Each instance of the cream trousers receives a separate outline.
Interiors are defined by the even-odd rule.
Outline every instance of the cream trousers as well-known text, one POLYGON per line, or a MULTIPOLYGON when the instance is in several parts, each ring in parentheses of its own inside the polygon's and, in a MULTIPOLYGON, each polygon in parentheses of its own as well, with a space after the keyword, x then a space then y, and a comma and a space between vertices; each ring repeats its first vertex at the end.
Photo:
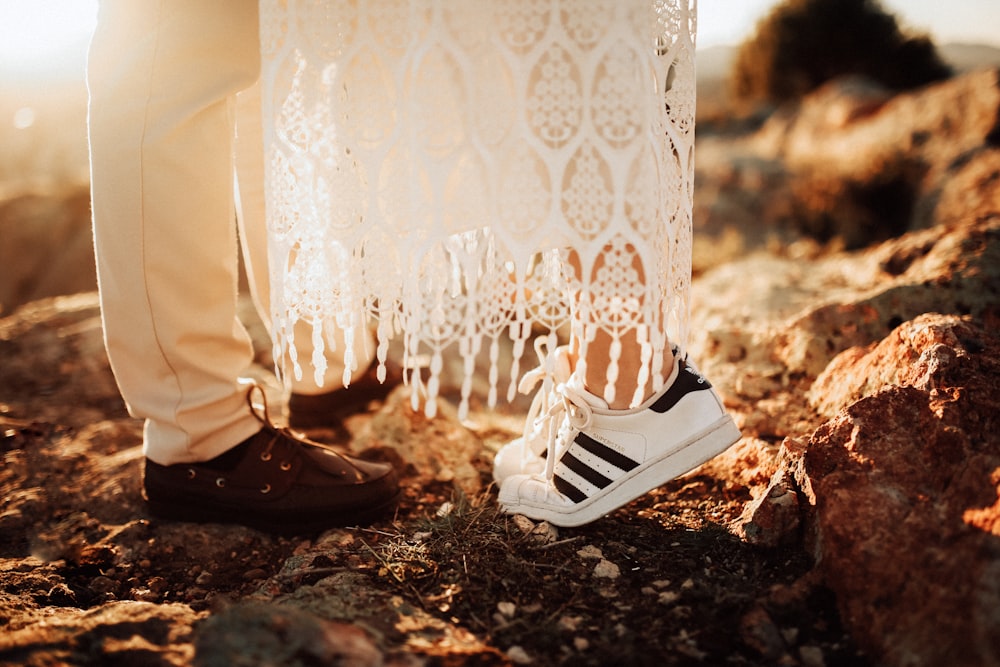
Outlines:
MULTIPOLYGON (((263 174, 262 123, 257 82, 260 67, 257 2, 250 0, 102 0, 88 61, 89 123, 94 234, 105 341, 113 372, 131 414, 145 420, 144 452, 151 460, 165 465, 210 459, 256 432, 261 426, 246 404, 245 389, 237 380, 252 362, 251 340, 237 315, 238 230, 252 293, 264 322, 270 321, 263 174)), ((324 392, 340 386, 343 367, 331 358, 324 392)), ((292 386, 293 391, 317 391, 316 386, 292 386)), ((365 350, 356 350, 359 359, 372 358, 365 350)), ((307 360, 312 350, 299 350, 307 360)))

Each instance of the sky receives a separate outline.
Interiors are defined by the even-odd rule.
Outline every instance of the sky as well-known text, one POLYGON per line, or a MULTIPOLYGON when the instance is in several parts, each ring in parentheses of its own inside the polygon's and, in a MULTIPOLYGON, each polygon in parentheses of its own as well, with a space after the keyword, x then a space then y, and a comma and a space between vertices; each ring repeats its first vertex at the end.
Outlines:
MULTIPOLYGON (((929 33, 936 43, 960 42, 988 44, 1000 46, 1000 0, 953 0, 946 2, 939 0, 882 0, 883 7, 897 16, 906 28, 929 33)), ((729 44, 736 45, 752 32, 754 25, 779 1, 775 0, 699 0, 698 41, 699 48, 729 44)))
POLYGON ((74 76, 83 69, 89 37, 96 23, 96 0, 0 0, 0 72, 74 76))
MULTIPOLYGON (((87 42, 96 20, 96 0, 0 0, 0 71, 37 74, 82 73, 87 42)), ((905 26, 928 33, 939 43, 956 41, 1000 45, 1000 0, 951 0, 945 3, 940 0, 882 0, 884 6, 901 18, 905 26)), ((699 48, 728 44, 737 44, 752 32, 754 25, 780 0, 699 0, 699 48)))

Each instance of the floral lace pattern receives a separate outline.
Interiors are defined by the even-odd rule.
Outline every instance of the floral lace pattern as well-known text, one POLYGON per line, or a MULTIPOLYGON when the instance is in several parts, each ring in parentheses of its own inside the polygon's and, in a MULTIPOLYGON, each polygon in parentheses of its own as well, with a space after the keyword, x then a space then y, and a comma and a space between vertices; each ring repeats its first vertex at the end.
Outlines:
MULTIPOLYGON (((301 375, 292 328, 301 319, 312 325, 317 382, 325 369, 324 350, 352 348, 326 334, 336 327, 351 336, 365 326, 376 329, 378 360, 385 362, 390 338, 402 338, 408 368, 419 358, 427 363, 410 378, 427 398, 426 411, 433 415, 444 351, 455 347, 466 364, 460 412, 467 408, 476 356, 489 354, 489 404, 502 393, 513 396, 525 343, 540 329, 547 335, 569 324, 585 346, 600 329, 617 341, 628 331, 637 333, 647 365, 637 383, 663 374, 656 364, 669 339, 682 344, 687 334, 693 165, 695 0, 378 0, 261 0, 262 88, 265 119, 266 186, 275 358, 290 360, 279 372, 301 375), (515 341, 512 368, 498 369, 498 341, 504 335, 515 341)), ((617 377, 615 344, 607 378, 617 377)))

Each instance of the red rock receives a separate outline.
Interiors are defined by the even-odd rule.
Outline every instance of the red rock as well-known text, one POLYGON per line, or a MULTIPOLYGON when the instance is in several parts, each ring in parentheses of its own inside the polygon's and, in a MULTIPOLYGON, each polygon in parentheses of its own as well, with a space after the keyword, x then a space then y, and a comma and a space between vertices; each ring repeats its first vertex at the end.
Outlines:
POLYGON ((29 656, 32 648, 45 647, 44 664, 71 664, 79 660, 81 655, 94 651, 99 646, 101 659, 107 663, 136 664, 189 665, 194 657, 190 628, 202 616, 186 605, 173 603, 155 604, 146 602, 116 601, 91 610, 66 609, 57 614, 49 613, 43 621, 21 628, 0 633, 0 654, 29 656))
POLYGON ((800 523, 800 511, 798 494, 793 481, 786 471, 780 471, 775 476, 763 494, 746 506, 737 529, 737 534, 751 544, 766 547, 775 547, 795 541, 800 523))
POLYGON ((238 664, 275 664, 290 655, 306 664, 332 664, 357 667, 372 667, 383 664, 383 655, 367 632, 359 627, 347 623, 325 620, 305 610, 257 603, 244 603, 235 605, 211 617, 198 627, 195 640, 196 651, 200 664, 211 665, 238 664))
MULTIPOLYGON (((850 405, 811 435, 803 465, 815 495, 812 518, 818 568, 837 597, 843 620, 858 643, 882 665, 1000 665, 1000 542, 995 531, 1000 511, 997 486, 1000 467, 1000 404, 995 391, 1000 382, 1000 337, 968 322, 933 315, 910 324, 866 356, 845 356, 839 372, 858 378, 870 373, 888 377, 896 363, 896 379, 908 379, 912 386, 887 386, 850 405)), ((855 381, 842 400, 849 401, 854 391, 869 391, 855 381)))
POLYGON ((421 412, 414 411, 410 404, 410 387, 400 385, 387 396, 384 406, 376 413, 350 446, 355 451, 360 453, 368 449, 377 449, 392 457, 397 469, 424 481, 451 482, 471 497, 481 490, 481 479, 474 462, 487 456, 482 440, 471 430, 463 426, 455 408, 444 400, 439 401, 437 416, 429 419, 421 412), (430 447, 427 443, 447 443, 447 446, 430 447))
POLYGON ((924 314, 898 327, 879 343, 865 347, 854 347, 844 351, 834 359, 818 377, 809 392, 810 402, 820 413, 831 416, 841 409, 862 398, 871 395, 887 385, 911 386, 928 391, 940 387, 962 386, 970 356, 977 352, 982 335, 970 324, 970 320, 948 315, 924 314))
POLYGON ((741 516, 733 525, 734 532, 748 543, 767 548, 772 548, 799 542, 803 503, 815 502, 809 483, 802 470, 803 444, 787 437, 782 444, 776 459, 777 470, 773 474, 768 485, 758 497, 746 506, 741 516))
POLYGON ((787 648, 779 629, 765 609, 759 605, 755 605, 740 620, 740 635, 744 642, 768 660, 776 661, 785 655, 787 648))
POLYGON ((878 106, 874 113, 855 114, 854 122, 830 123, 831 94, 836 94, 837 83, 819 90, 804 101, 802 112, 791 116, 775 115, 761 131, 757 140, 774 155, 780 155, 796 169, 816 168, 850 178, 868 175, 905 154, 909 160, 933 166, 934 170, 947 169, 952 161, 968 151, 983 145, 994 130, 1000 101, 997 69, 972 72, 931 86, 896 96, 878 106))

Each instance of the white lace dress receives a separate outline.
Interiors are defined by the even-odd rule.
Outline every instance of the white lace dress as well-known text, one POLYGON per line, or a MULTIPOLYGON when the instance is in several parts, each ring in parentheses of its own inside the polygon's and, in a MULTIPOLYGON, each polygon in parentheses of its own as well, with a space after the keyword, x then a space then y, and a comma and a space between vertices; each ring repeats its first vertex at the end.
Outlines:
MULTIPOLYGON (((324 350, 352 354, 332 325, 352 336, 364 328, 376 329, 378 359, 384 362, 392 338, 403 341, 404 367, 414 369, 412 378, 432 415, 444 354, 460 354, 466 364, 460 411, 466 411, 477 355, 489 355, 489 403, 514 390, 526 344, 537 334, 554 341, 555 331, 568 324, 585 347, 599 328, 614 338, 635 330, 654 378, 664 345, 684 342, 688 312, 693 164, 695 0, 261 0, 262 84, 265 126, 266 184, 275 358, 293 360, 279 372, 301 375, 291 331, 299 319, 312 324, 316 377, 322 376, 324 350), (500 338, 513 339, 514 361, 510 368, 498 368, 500 338)), ((614 344, 608 378, 617 375, 614 344)))

